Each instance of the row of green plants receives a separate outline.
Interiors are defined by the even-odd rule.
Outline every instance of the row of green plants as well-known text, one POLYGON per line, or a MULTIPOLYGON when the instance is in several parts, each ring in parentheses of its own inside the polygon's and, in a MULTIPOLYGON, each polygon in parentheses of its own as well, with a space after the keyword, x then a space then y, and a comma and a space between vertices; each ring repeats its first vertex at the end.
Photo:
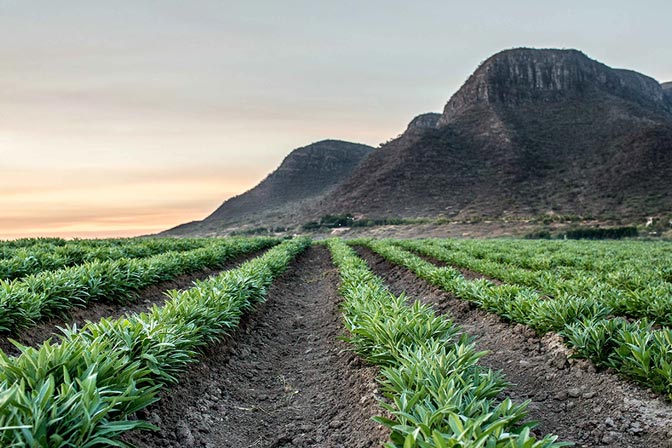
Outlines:
POLYGON ((22 347, 21 356, 11 358, 0 352, 0 447, 122 447, 128 445, 118 439, 122 433, 135 429, 154 429, 148 422, 135 419, 135 413, 156 401, 158 391, 167 384, 176 383, 179 374, 194 360, 200 348, 219 340, 236 328, 243 313, 263 300, 273 280, 285 269, 289 262, 310 243, 307 239, 284 241, 259 257, 245 263, 238 268, 197 283, 193 288, 181 292, 173 291, 170 300, 162 307, 155 306, 148 312, 114 320, 108 319, 88 324, 80 330, 68 328, 59 344, 47 342, 37 349, 22 347))
POLYGON ((154 284, 173 279, 180 275, 198 271, 205 268, 218 268, 233 257, 272 246, 280 241, 272 238, 232 238, 230 239, 212 239, 205 247, 183 252, 167 252, 150 257, 137 259, 125 258, 113 260, 87 262, 79 265, 58 270, 43 272, 12 281, 0 281, 0 332, 13 332, 30 327, 45 317, 62 316, 74 307, 85 307, 90 301, 103 300, 122 303, 134 300, 138 291, 154 284))
POLYGON ((532 288, 556 300, 564 300, 575 296, 606 305, 614 315, 638 318, 647 318, 663 325, 672 325, 672 283, 658 277, 645 274, 643 266, 637 269, 624 269, 598 272, 566 267, 546 269, 528 269, 520 267, 525 255, 515 254, 499 255, 495 252, 475 253, 467 249, 461 250, 460 243, 436 240, 398 242, 401 246, 453 265, 466 268, 507 282, 532 288))
POLYGON ((555 241, 529 241, 506 239, 474 240, 439 239, 433 241, 460 252, 466 252, 477 258, 482 258, 500 262, 514 264, 523 268, 537 270, 564 269, 567 274, 579 270, 602 274, 608 274, 616 271, 625 276, 649 276, 653 278, 663 278, 670 270, 672 262, 672 244, 667 242, 656 242, 630 241, 625 242, 555 241))
POLYGON ((35 237, 31 238, 23 238, 12 240, 0 240, 0 250, 7 248, 25 247, 30 246, 37 244, 44 244, 61 245, 66 244, 67 240, 57 237, 35 237))
POLYGON ((352 344, 356 353, 381 369, 380 383, 386 399, 380 403, 390 416, 375 419, 392 431, 388 448, 507 447, 548 448, 572 445, 556 442, 557 437, 548 435, 539 440, 530 433, 535 423, 525 422, 527 403, 515 404, 509 399, 500 400, 496 397, 508 386, 501 374, 479 366, 478 361, 485 353, 476 351, 470 338, 449 320, 436 315, 431 308, 418 302, 408 306, 406 297, 394 295, 387 290, 381 279, 373 274, 363 260, 355 255, 352 249, 340 240, 333 239, 327 242, 334 262, 340 270, 341 280, 340 291, 345 300, 342 306, 345 324, 350 335, 345 339, 352 344))
POLYGON ((42 244, 37 244, 27 247, 20 247, 13 250, 11 256, 0 260, 0 279, 10 280, 45 271, 58 269, 91 261, 113 260, 123 258, 142 258, 170 251, 185 251, 203 247, 208 244, 207 239, 189 239, 156 238, 152 239, 94 240, 80 240, 68 242, 62 245, 42 244))
POLYGON ((576 356, 591 359, 597 366, 610 367, 672 400, 672 330, 666 328, 656 329, 647 320, 631 321, 621 318, 612 318, 613 312, 607 305, 589 298, 574 296, 550 299, 535 291, 518 285, 507 284, 497 285, 485 279, 466 280, 457 269, 447 266, 439 267, 400 247, 401 242, 363 240, 356 242, 368 247, 391 262, 405 267, 420 277, 462 299, 467 300, 486 310, 497 314, 510 321, 527 325, 541 335, 551 331, 558 332, 576 352, 576 356))
POLYGON ((71 244, 84 245, 92 247, 106 246, 112 244, 123 244, 129 241, 137 240, 141 238, 121 238, 99 239, 76 239, 68 240, 61 238, 25 238, 13 240, 0 240, 0 259, 10 258, 18 251, 23 249, 40 248, 49 248, 53 249, 71 244))

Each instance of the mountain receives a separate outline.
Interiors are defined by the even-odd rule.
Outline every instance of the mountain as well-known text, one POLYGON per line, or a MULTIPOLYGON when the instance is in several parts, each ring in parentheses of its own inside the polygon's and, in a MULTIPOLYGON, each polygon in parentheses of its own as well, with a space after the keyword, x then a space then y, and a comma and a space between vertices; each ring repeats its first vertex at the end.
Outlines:
POLYGON ((227 200, 216 210, 202 221, 186 223, 164 233, 174 235, 208 231, 240 224, 246 224, 257 221, 262 224, 267 220, 279 217, 291 218, 294 211, 321 197, 350 175, 363 158, 370 154, 374 148, 364 145, 335 140, 324 140, 293 150, 283 161, 280 166, 251 190, 227 200))
POLYGON ((374 152, 358 166, 351 176, 320 201, 320 207, 310 211, 313 217, 329 213, 352 213, 372 217, 408 217, 429 216, 474 217, 531 216, 546 213, 572 214, 605 218, 635 218, 672 211, 672 115, 671 86, 633 71, 611 68, 576 50, 537 49, 520 48, 501 52, 484 61, 447 103, 442 114, 425 114, 413 120, 404 134, 374 152))
POLYGON ((661 86, 663 89, 666 100, 671 107, 672 107, 672 82, 666 82, 661 84, 661 86))
POLYGON ((376 149, 351 143, 328 140, 294 150, 277 169, 252 190, 227 201, 205 220, 173 229, 166 234, 213 234, 227 228, 284 226, 295 227, 328 214, 350 213, 370 218, 449 217, 453 218, 530 217, 545 214, 564 214, 636 222, 647 216, 671 214, 672 210, 672 82, 662 83, 637 72, 609 67, 576 50, 518 48, 502 51, 484 61, 446 104, 442 113, 425 113, 414 118, 402 135, 376 149))

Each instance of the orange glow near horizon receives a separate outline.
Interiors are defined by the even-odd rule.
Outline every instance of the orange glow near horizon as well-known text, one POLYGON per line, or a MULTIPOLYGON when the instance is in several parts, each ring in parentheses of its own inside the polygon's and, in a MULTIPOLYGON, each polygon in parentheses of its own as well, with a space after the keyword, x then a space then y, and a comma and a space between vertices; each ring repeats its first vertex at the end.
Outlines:
POLYGON ((135 236, 155 233, 185 222, 202 219, 214 210, 222 201, 251 187, 248 174, 237 178, 203 170, 206 174, 188 173, 162 173, 130 176, 126 173, 100 173, 103 177, 95 180, 96 174, 88 172, 70 172, 67 176, 51 174, 47 172, 12 172, 0 179, 0 208, 4 211, 0 217, 0 239, 13 239, 26 237, 49 236, 90 238, 135 236))
MULTIPOLYGON (((136 236, 156 233, 190 221, 201 220, 211 213, 224 201, 253 187, 278 166, 291 149, 311 143, 320 139, 317 135, 327 135, 324 130, 316 126, 311 129, 312 134, 306 138, 294 135, 284 135, 271 145, 256 140, 259 134, 250 131, 250 136, 223 134, 230 139, 221 142, 203 141, 203 136, 195 136, 190 144, 185 137, 169 140, 162 135, 141 143, 143 148, 134 152, 106 149, 101 154, 107 160, 97 160, 90 156, 90 147, 97 143, 96 139, 89 140, 88 145, 76 147, 80 136, 76 130, 68 130, 67 137, 58 135, 63 141, 50 140, 51 134, 37 125, 33 131, 24 128, 18 137, 3 140, 0 131, 0 163, 6 163, 0 170, 0 240, 34 237, 95 238, 136 236), (190 146, 207 147, 212 148, 190 157, 190 146), (216 146, 247 148, 218 154, 216 146), (163 153, 151 148, 164 146, 163 153)), ((103 132, 99 137, 104 144, 124 148, 140 145, 139 140, 129 136, 110 136, 103 132)), ((392 132, 378 127, 360 127, 357 134, 375 141, 375 135, 384 135, 392 132)))
MULTIPOLYGON (((209 140, 210 130, 206 137, 197 134, 190 143, 186 136, 166 138, 162 133, 143 143, 137 151, 106 149, 101 154, 106 160, 94 159, 89 148, 98 142, 93 137, 87 145, 73 150, 81 137, 74 129, 56 136, 65 139, 57 142, 37 124, 33 131, 22 129, 21 138, 3 139, 0 125, 0 161, 6 165, 0 167, 0 240, 34 237, 93 238, 138 236, 157 233, 187 222, 204 219, 228 198, 243 193, 256 185, 275 169, 292 149, 320 140, 319 135, 328 135, 322 127, 314 126, 306 136, 275 132, 276 141, 269 145, 259 133, 243 129, 236 136, 221 130, 225 138, 221 142, 209 140), (237 151, 216 151, 217 147, 245 148, 237 151), (190 147, 209 148, 194 154, 190 147), (153 148, 163 146, 162 152, 153 148)), ((110 136, 101 131, 100 140, 107 145, 122 148, 132 148, 141 144, 132 136, 110 136)), ((392 134, 390 130, 381 127, 361 126, 354 132, 370 141, 376 141, 375 135, 392 134)), ((334 126, 335 135, 345 134, 345 130, 334 126)))

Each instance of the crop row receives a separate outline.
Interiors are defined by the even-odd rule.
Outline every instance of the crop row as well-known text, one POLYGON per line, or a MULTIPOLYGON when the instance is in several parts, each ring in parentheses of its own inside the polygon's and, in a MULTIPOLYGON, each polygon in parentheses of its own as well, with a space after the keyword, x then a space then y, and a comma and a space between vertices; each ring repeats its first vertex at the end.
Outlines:
POLYGON ((40 249, 47 248, 54 249, 68 245, 77 245, 86 246, 91 248, 111 245, 122 245, 132 241, 145 240, 145 238, 125 238, 103 239, 79 239, 67 240, 60 238, 24 238, 13 240, 0 240, 0 259, 11 258, 17 251, 29 249, 40 249))
POLYGON ((195 357, 199 348, 220 339, 237 326, 243 312, 263 300, 273 279, 281 273, 292 259, 310 243, 306 240, 300 239, 285 242, 237 268, 196 284, 189 290, 172 293, 172 298, 162 307, 155 307, 148 312, 114 320, 104 319, 97 323, 90 323, 79 331, 68 329, 59 345, 46 343, 37 349, 24 348, 20 357, 10 358, 0 352, 0 446, 61 447, 127 446, 117 437, 128 430, 153 428, 148 423, 130 418, 136 412, 157 400, 157 392, 163 385, 176 382, 178 376, 195 357))
POLYGON ((672 245, 668 242, 647 242, 639 241, 617 242, 580 242, 562 241, 531 244, 525 240, 518 245, 509 240, 498 240, 458 242, 454 240, 428 240, 438 242, 445 247, 480 258, 534 271, 551 271, 555 276, 568 279, 589 276, 619 288, 634 290, 644 288, 649 283, 672 282, 672 245))
POLYGON ((524 423, 527 403, 516 405, 510 399, 500 400, 496 398, 507 385, 501 374, 478 366, 478 361, 485 353, 476 351, 470 339, 450 321, 436 315, 432 309, 417 302, 409 306, 404 296, 397 297, 388 291, 380 278, 373 274, 362 259, 340 240, 330 240, 328 244, 331 250, 333 260, 340 270, 341 280, 340 290, 345 300, 342 306, 349 335, 348 340, 360 356, 381 367, 381 385, 387 400, 380 403, 390 414, 392 418, 376 417, 377 421, 391 429, 391 441, 386 446, 393 448, 508 447, 550 448, 568 445, 555 442, 556 436, 546 436, 538 441, 530 432, 532 424, 524 423))
POLYGON ((550 299, 532 290, 515 285, 496 285, 486 280, 467 280, 454 268, 437 266, 404 249, 389 241, 366 241, 358 241, 391 262, 406 267, 420 277, 437 286, 488 311, 493 312, 508 320, 529 326, 541 334, 551 331, 560 333, 569 345, 575 349, 577 356, 589 358, 597 365, 613 368, 640 383, 672 399, 672 329, 655 329, 645 320, 631 322, 622 318, 610 318, 611 310, 603 304, 583 297, 567 296, 550 299))
POLYGON ((454 247, 451 242, 444 244, 439 240, 397 242, 401 246, 432 257, 440 261, 472 270, 482 274, 502 280, 506 282, 529 287, 539 291, 552 298, 563 301, 573 297, 580 297, 587 301, 602 305, 607 309, 609 314, 639 318, 645 317, 663 325, 672 325, 672 283, 663 280, 632 276, 626 279, 617 272, 606 274, 601 281, 595 273, 578 270, 569 277, 556 270, 533 270, 521 268, 511 263, 503 263, 489 259, 492 255, 484 255, 480 259, 467 252, 463 252, 454 247))
POLYGON ((140 289, 164 281, 170 280, 180 275, 208 268, 216 268, 235 256, 261 249, 277 243, 277 239, 268 238, 238 239, 227 239, 213 240, 206 247, 183 252, 168 252, 146 258, 134 259, 125 258, 114 260, 88 262, 80 265, 53 271, 47 271, 9 282, 0 281, 0 331, 13 332, 29 327, 46 316, 62 315, 74 307, 85 307, 90 301, 101 300, 124 302, 132 300, 140 289))
POLYGON ((59 245, 63 245, 67 243, 66 239, 55 237, 39 237, 37 238, 23 238, 12 240, 0 240, 0 251, 7 249, 22 247, 27 247, 32 246, 38 244, 50 244, 55 246, 59 245))
POLYGON ((457 252, 468 254, 478 259, 485 259, 537 271, 553 271, 556 275, 571 278, 576 274, 589 274, 616 286, 634 288, 651 281, 672 279, 672 244, 664 242, 621 241, 617 242, 601 241, 597 242, 581 241, 534 241, 497 239, 493 240, 466 240, 444 239, 442 240, 431 240, 457 252))
POLYGON ((196 249, 211 244, 207 239, 184 239, 155 238, 151 239, 92 240, 77 240, 60 245, 44 244, 38 244, 27 247, 20 247, 11 251, 11 256, 0 260, 0 279, 9 280, 20 278, 28 275, 75 265, 91 261, 100 261, 124 258, 142 258, 170 251, 184 251, 196 249))

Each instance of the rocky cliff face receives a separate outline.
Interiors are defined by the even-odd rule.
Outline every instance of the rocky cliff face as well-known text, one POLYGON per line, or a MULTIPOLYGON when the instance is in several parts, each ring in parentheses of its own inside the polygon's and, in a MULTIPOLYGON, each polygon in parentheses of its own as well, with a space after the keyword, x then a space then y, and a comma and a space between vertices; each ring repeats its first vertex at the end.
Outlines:
POLYGON ((411 121, 407 127, 407 131, 430 129, 436 128, 439 120, 442 114, 438 113, 426 113, 417 116, 411 121))
POLYGON ((602 94, 612 95, 629 101, 633 101, 646 107, 668 112, 672 110, 664 99, 663 88, 656 80, 633 71, 613 69, 589 58, 578 50, 559 50, 551 49, 537 50, 521 48, 501 52, 489 58, 476 70, 462 87, 449 101, 439 122, 439 126, 445 125, 470 108, 485 104, 502 107, 516 107, 529 102, 556 102, 571 98, 583 98, 589 95, 602 94))
POLYGON ((661 84, 661 86, 663 90, 664 95, 669 107, 672 109, 672 82, 666 82, 661 84))

